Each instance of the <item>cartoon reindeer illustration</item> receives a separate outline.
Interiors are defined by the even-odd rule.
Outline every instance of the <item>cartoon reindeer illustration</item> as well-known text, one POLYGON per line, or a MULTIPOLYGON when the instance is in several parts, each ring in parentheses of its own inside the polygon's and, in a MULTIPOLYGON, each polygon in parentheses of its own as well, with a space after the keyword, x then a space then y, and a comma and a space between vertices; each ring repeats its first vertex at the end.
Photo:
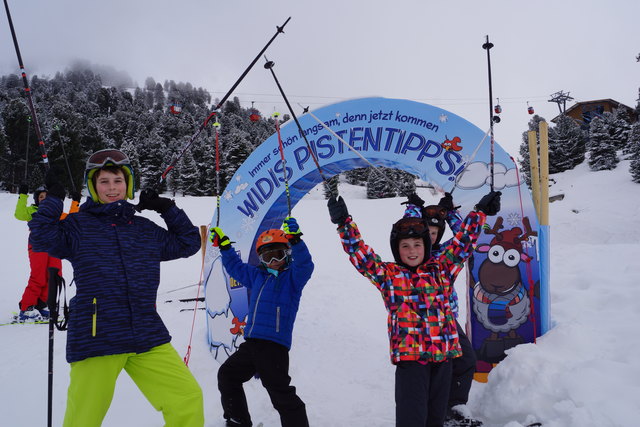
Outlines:
POLYGON ((505 358, 504 351, 523 342, 523 338, 517 334, 516 329, 527 321, 530 309, 530 302, 528 294, 522 280, 522 276, 519 265, 522 261, 526 262, 530 261, 530 257, 523 252, 522 242, 527 240, 531 236, 537 236, 537 232, 532 231, 528 217, 523 218, 525 234, 519 226, 503 232, 503 217, 497 217, 495 224, 490 230, 485 230, 486 234, 494 235, 490 243, 480 245, 476 248, 476 252, 487 253, 487 257, 482 263, 478 271, 478 280, 474 287, 474 310, 481 324, 491 332, 490 336, 484 341, 480 350, 480 359, 492 362, 497 362, 505 358))

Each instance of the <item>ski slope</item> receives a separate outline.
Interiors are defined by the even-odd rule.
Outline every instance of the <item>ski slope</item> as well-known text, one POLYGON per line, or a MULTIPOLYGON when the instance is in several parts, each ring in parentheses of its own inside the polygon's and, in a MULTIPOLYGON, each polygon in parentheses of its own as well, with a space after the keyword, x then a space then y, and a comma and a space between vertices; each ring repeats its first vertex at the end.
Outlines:
MULTIPOLYGON (((640 262, 640 185, 631 183, 626 160, 613 171, 590 172, 584 163, 572 171, 555 176, 550 195, 564 193, 564 199, 551 204, 551 330, 535 344, 522 345, 510 350, 507 358, 492 371, 487 384, 473 383, 469 407, 488 426, 518 427, 538 420, 546 427, 633 427, 640 423, 640 367, 635 356, 640 353, 640 311, 637 307, 640 296, 640 262)), ((321 192, 316 188, 295 207, 292 213, 299 221, 317 267, 303 294, 294 332, 290 374, 301 398, 306 402, 310 423, 315 426, 386 427, 394 425, 394 367, 389 363, 385 308, 376 289, 355 271, 342 251, 321 192)), ((47 395, 48 332, 47 325, 13 325, 0 327, 0 426, 46 425, 47 395)), ((173 345, 184 356, 191 338, 192 351, 189 365, 204 391, 206 427, 224 426, 216 381, 218 364, 208 352, 203 310, 196 311, 192 339, 190 333, 195 311, 179 311, 195 304, 168 303, 164 301, 197 297, 202 257, 198 254, 188 259, 163 263, 157 307, 173 337, 173 345)), ((18 195, 0 192, 0 255, 3 279, 0 289, 0 313, 7 318, 15 311, 29 273, 27 253, 27 224, 12 218, 18 195)), ((391 225, 402 213, 401 199, 367 200, 363 189, 342 184, 340 190, 366 241, 386 259, 392 259, 388 241, 391 225)), ((124 372, 119 378, 113 403, 103 425, 109 427, 163 425, 162 415, 154 410, 124 372)), ((69 367, 64 357, 65 333, 55 332, 54 369, 53 424, 60 427, 64 414, 69 367)), ((279 419, 259 381, 251 380, 245 387, 254 423, 263 422, 265 427, 279 426, 279 419)), ((209 223, 216 203, 213 197, 177 197, 177 205, 186 210, 196 225, 209 223)), ((419 194, 429 202, 437 202, 439 198, 422 189, 419 194)), ((69 283, 72 277, 70 265, 64 261, 63 273, 69 283)), ((145 212, 149 218, 163 223, 155 212, 145 212)), ((457 284, 459 293, 464 296, 461 282, 457 284)))

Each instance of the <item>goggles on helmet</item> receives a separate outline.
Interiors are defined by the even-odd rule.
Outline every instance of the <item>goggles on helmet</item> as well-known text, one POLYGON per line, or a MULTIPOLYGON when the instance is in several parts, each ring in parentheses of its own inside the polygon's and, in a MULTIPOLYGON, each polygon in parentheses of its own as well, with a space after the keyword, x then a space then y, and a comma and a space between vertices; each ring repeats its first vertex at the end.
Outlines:
POLYGON ((131 164, 129 157, 121 151, 114 149, 105 149, 96 152, 91 155, 87 161, 86 166, 86 170, 97 169, 104 167, 105 165, 112 164, 118 166, 127 165, 131 164))
POLYGON ((448 212, 448 210, 438 205, 430 205, 423 208, 423 216, 428 217, 433 217, 441 219, 446 219, 448 212))
POLYGON ((269 264, 273 262, 280 262, 286 259, 291 253, 291 249, 274 248, 272 249, 267 249, 263 251, 259 254, 259 258, 261 262, 265 264, 269 264))
POLYGON ((426 222, 421 218, 411 218, 405 218, 394 225, 392 231, 396 236, 411 237, 419 237, 425 234, 428 230, 428 226, 426 222))

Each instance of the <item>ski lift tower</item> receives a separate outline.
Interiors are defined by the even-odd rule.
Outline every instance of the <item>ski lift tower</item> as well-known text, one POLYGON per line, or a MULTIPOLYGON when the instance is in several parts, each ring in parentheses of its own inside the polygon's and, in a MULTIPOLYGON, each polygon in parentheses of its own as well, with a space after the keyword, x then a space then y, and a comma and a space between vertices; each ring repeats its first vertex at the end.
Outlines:
POLYGON ((566 102, 569 101, 573 100, 574 98, 569 96, 570 92, 564 93, 562 90, 551 95, 551 99, 547 101, 557 103, 560 113, 560 114, 564 114, 566 110, 566 102))

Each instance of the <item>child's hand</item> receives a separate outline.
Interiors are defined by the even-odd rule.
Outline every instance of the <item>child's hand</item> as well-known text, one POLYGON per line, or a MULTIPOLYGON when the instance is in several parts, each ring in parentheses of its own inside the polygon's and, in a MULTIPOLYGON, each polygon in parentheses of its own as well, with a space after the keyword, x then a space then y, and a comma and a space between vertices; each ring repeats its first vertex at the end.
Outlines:
POLYGON ((285 233, 285 234, 298 235, 302 235, 299 225, 294 217, 286 217, 283 223, 282 228, 285 233))
POLYGON ((153 189, 146 189, 141 192, 138 205, 134 208, 139 212, 146 209, 153 210, 161 214, 165 213, 173 206, 175 206, 175 202, 172 200, 164 197, 160 197, 157 192, 153 189))
POLYGON ((19 189, 19 194, 23 194, 27 195, 28 193, 28 185, 24 182, 20 184, 19 189))
POLYGON ((55 196, 61 200, 65 200, 66 192, 58 177, 58 171, 52 167, 46 172, 45 184, 47 188, 47 195, 55 196))
POLYGON ((214 247, 219 247, 222 249, 226 249, 231 246, 231 242, 229 239, 219 227, 211 227, 209 231, 210 231, 211 235, 210 235, 209 239, 212 243, 214 247))
POLYGON ((456 209, 453 202, 453 198, 451 193, 447 192, 445 192, 443 197, 442 197, 438 203, 438 205, 444 208, 448 211, 452 211, 456 209))
POLYGON ((283 223, 282 227, 286 237, 292 245, 297 244, 301 239, 302 233, 298 224, 295 218, 291 217, 286 217, 283 223))
POLYGON ((341 196, 329 198, 328 202, 328 206, 331 220, 331 222, 340 226, 344 225, 349 216, 349 213, 346 204, 341 196))
POLYGON ((407 201, 400 203, 403 204, 411 204, 420 207, 424 207, 425 202, 414 192, 415 193, 412 193, 408 196, 407 201))
POLYGON ((475 207, 475 210, 483 212, 487 215, 490 216, 496 215, 500 210, 501 206, 501 191, 491 191, 481 199, 475 207))

